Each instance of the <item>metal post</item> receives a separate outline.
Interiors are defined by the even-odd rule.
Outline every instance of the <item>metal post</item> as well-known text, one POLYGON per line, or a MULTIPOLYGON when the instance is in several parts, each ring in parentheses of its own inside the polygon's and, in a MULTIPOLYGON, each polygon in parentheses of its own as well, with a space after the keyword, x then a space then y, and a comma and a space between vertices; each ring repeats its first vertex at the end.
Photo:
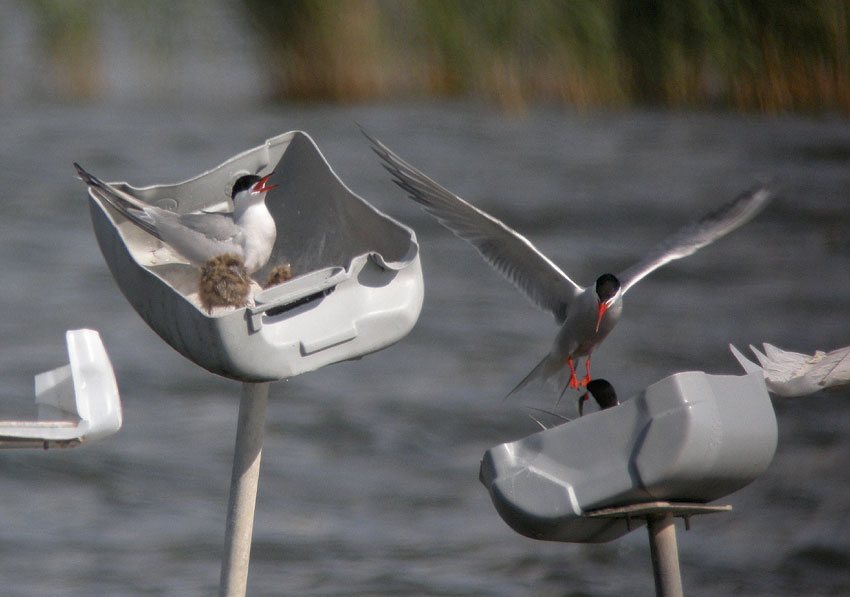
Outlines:
POLYGON ((225 545, 221 569, 219 597, 245 596, 246 591, 255 508, 264 429, 264 422, 269 390, 269 383, 244 383, 241 395, 225 535, 225 545))
POLYGON ((682 597, 683 593, 679 564, 676 534, 672 512, 666 512, 660 515, 651 515, 647 517, 647 523, 657 597, 682 597))

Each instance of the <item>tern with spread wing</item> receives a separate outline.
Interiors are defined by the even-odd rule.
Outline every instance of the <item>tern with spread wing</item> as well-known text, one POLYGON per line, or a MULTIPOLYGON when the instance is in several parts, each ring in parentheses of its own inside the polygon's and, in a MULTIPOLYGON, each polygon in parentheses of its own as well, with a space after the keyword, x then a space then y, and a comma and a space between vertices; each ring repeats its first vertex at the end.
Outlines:
POLYGON ((276 224, 265 203, 266 193, 276 186, 267 183, 271 176, 245 175, 236 180, 232 189, 234 212, 220 213, 206 212, 181 214, 144 203, 91 175, 78 164, 74 164, 80 178, 97 194, 137 226, 164 242, 189 262, 200 268, 210 259, 228 252, 242 258, 248 273, 252 274, 268 263, 276 238, 276 224))
POLYGON ((449 191, 418 170, 364 131, 395 183, 447 228, 474 246, 486 261, 510 281, 537 306, 552 313, 561 326, 550 352, 510 393, 516 392, 535 379, 547 380, 569 368, 569 379, 565 387, 577 388, 590 382, 590 354, 613 329, 621 315, 624 294, 641 279, 668 262, 688 256, 750 220, 764 207, 772 193, 762 186, 746 192, 695 222, 686 226, 651 250, 645 258, 618 274, 605 273, 598 277, 593 285, 585 288, 578 285, 526 238, 500 221, 449 191), (577 378, 574 361, 585 356, 586 375, 580 382, 577 378))

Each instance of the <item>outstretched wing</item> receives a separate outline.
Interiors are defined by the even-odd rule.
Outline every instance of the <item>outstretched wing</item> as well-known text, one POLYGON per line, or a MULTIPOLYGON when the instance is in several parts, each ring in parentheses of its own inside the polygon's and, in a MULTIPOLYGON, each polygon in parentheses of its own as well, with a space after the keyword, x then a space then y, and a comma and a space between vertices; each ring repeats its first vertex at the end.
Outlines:
POLYGON ((529 240, 500 221, 472 205, 446 189, 398 156, 379 141, 363 131, 371 143, 374 151, 384 161, 383 165, 393 177, 395 183, 407 192, 411 198, 419 203, 444 226, 474 246, 486 261, 510 281, 537 306, 553 313, 560 323, 564 320, 570 304, 582 289, 557 266, 538 250, 529 240))
POLYGON ((668 262, 688 256, 732 231, 750 220, 762 210, 772 197, 773 193, 765 187, 759 186, 744 193, 697 221, 686 226, 662 242, 647 254, 645 258, 617 275, 623 293, 645 276, 668 262))

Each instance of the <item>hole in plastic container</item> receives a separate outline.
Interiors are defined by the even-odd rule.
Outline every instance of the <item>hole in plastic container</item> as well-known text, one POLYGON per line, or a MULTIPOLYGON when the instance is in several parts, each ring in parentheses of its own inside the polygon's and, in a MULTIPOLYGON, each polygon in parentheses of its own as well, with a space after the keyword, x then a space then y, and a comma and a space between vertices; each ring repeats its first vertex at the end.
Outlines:
POLYGON ((284 305, 270 309, 265 312, 265 316, 272 317, 281 314, 301 306, 320 299, 326 297, 335 290, 335 287, 331 287, 307 296, 303 297, 285 305, 284 305))

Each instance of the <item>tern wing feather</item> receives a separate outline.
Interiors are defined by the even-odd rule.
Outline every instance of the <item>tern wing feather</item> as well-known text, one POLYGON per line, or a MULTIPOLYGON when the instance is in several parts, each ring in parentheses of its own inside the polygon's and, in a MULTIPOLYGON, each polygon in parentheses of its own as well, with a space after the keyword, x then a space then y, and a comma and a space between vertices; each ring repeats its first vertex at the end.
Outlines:
POLYGON ((363 131, 397 185, 403 189, 429 213, 451 231, 474 246, 486 261, 510 281, 537 306, 553 313, 560 323, 565 319, 569 306, 582 289, 527 239, 498 220, 449 191, 401 158, 382 143, 363 131))
POLYGON ((154 207, 147 207, 144 214, 152 221, 160 239, 191 262, 200 265, 212 257, 225 253, 233 253, 243 256, 244 248, 240 241, 242 232, 233 221, 229 214, 180 214, 154 207))
POLYGON ((652 249, 643 260, 616 275, 620 282, 623 293, 644 277, 668 262, 688 256, 732 231, 750 220, 762 210, 774 194, 765 187, 759 186, 743 193, 697 221, 687 225, 652 249))
POLYGON ((221 241, 227 241, 236 237, 242 231, 236 224, 231 213, 213 212, 206 212, 204 213, 194 213, 181 215, 178 219, 180 225, 199 233, 212 240, 221 241))
POLYGON ((75 162, 73 164, 81 180, 100 197, 126 217, 132 221, 142 229, 156 237, 162 239, 153 220, 147 212, 148 207, 133 197, 122 192, 89 173, 75 162))
POLYGON ((850 383, 850 347, 846 347, 829 352, 826 354, 820 369, 823 375, 821 385, 825 386, 842 385, 850 383))
POLYGON ((142 229, 169 245, 184 257, 197 263, 202 263, 213 256, 228 252, 242 254, 242 247, 237 238, 241 231, 234 221, 231 213, 204 213, 180 214, 141 202, 92 175, 75 163, 74 165, 80 177, 96 195, 100 197, 142 229))

